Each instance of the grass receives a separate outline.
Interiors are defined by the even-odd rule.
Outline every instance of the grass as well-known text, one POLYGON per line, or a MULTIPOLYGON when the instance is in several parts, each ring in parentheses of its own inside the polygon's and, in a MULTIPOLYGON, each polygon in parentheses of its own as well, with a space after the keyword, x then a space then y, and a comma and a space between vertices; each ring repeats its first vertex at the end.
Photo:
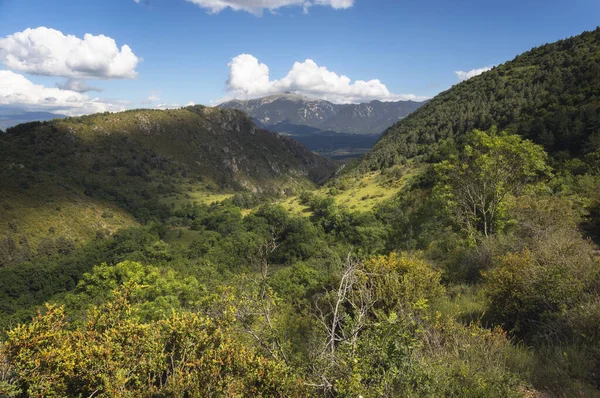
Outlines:
POLYGON ((482 289, 475 286, 463 285, 450 286, 448 292, 448 297, 437 304, 436 308, 441 314, 455 319, 467 325, 471 323, 480 321, 485 311, 485 300, 482 289))
POLYGON ((171 244, 181 244, 184 248, 188 248, 194 240, 195 240, 200 236, 201 232, 191 230, 185 227, 174 227, 169 229, 164 239, 165 242, 171 244))
POLYGON ((395 168, 382 173, 381 171, 369 172, 356 177, 345 177, 339 180, 335 180, 330 184, 320 189, 318 193, 325 195, 334 197, 338 205, 346 208, 352 211, 363 212, 371 211, 377 205, 385 201, 390 199, 401 191, 408 181, 423 171, 424 167, 418 166, 406 166, 395 168))
POLYGON ((113 233, 120 229, 138 225, 134 218, 122 209, 110 203, 88 197, 80 193, 66 190, 57 187, 47 186, 36 189, 14 193, 0 201, 0 220, 7 221, 0 223, 0 235, 7 235, 26 236, 31 246, 35 248, 42 238, 50 236, 62 236, 72 239, 77 242, 84 242, 96 237, 96 232, 113 233))
POLYGON ((291 196, 279 203, 281 205, 290 213, 296 216, 310 216, 311 212, 308 207, 301 204, 298 196, 291 196))
POLYGON ((187 192, 178 193, 162 196, 159 200, 166 205, 178 207, 189 203, 193 204, 194 203, 209 205, 216 202, 221 202, 235 195, 234 193, 224 192, 219 192, 207 191, 204 186, 198 185, 190 185, 187 192))
POLYGON ((374 206, 392 197, 399 192, 403 185, 400 180, 386 186, 380 172, 371 172, 349 181, 342 182, 338 187, 330 188, 325 194, 334 197, 338 205, 345 207, 353 211, 364 212, 372 210, 374 206))
MULTIPOLYGON (((326 185, 314 191, 317 195, 333 197, 337 205, 354 212, 366 212, 371 211, 374 207, 383 202, 390 199, 399 193, 409 180, 423 171, 425 167, 419 166, 405 166, 401 168, 399 166, 391 172, 382 173, 381 171, 365 173, 357 177, 353 176, 345 176, 326 185)), ((301 204, 298 196, 292 196, 278 203, 294 215, 310 216, 311 213, 308 207, 301 204)))

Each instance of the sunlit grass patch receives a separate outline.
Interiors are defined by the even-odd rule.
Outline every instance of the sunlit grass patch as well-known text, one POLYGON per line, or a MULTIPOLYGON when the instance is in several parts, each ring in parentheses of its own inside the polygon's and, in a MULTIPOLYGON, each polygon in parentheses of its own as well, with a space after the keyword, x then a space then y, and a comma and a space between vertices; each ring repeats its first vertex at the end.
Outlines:
POLYGON ((366 173, 356 177, 347 177, 321 188, 318 193, 321 194, 334 197, 338 205, 345 207, 351 211, 364 212, 370 211, 377 205, 391 198, 401 191, 407 182, 422 171, 424 167, 414 167, 406 166, 404 167, 398 167, 383 172, 379 171, 366 173))
POLYGON ((289 212, 294 215, 299 216, 309 216, 312 214, 308 206, 303 205, 300 201, 299 196, 292 196, 279 203, 289 212))
POLYGON ((0 224, 0 235, 8 234, 27 237, 31 246, 36 247, 42 238, 56 236, 63 236, 82 243, 95 238, 99 232, 103 234, 111 234, 121 229, 138 225, 133 216, 117 206, 108 202, 86 196, 82 194, 53 187, 39 187, 39 189, 33 189, 19 193, 13 193, 0 202, 0 219, 8 221, 0 224))
POLYGON ((192 204, 195 203, 208 205, 221 202, 234 196, 234 193, 213 192, 204 190, 197 190, 193 189, 191 191, 164 196, 160 198, 161 202, 171 206, 179 207, 188 203, 192 204))

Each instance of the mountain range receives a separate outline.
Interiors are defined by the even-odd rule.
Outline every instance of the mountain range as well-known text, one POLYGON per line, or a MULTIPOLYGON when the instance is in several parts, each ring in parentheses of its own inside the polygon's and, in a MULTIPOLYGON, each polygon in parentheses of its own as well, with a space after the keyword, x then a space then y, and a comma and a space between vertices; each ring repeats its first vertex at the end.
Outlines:
POLYGON ((364 153, 373 145, 384 130, 420 107, 423 102, 405 101, 390 102, 374 101, 358 104, 335 104, 328 101, 311 99, 292 93, 284 93, 251 100, 233 100, 222 103, 218 107, 241 110, 251 116, 258 125, 268 130, 292 136, 312 150, 331 157, 349 157, 364 153))
POLYGON ((24 111, 24 110, 7 107, 0 107, 0 130, 5 130, 10 127, 23 123, 35 121, 45 121, 57 118, 64 118, 64 115, 45 112, 40 112, 24 111))

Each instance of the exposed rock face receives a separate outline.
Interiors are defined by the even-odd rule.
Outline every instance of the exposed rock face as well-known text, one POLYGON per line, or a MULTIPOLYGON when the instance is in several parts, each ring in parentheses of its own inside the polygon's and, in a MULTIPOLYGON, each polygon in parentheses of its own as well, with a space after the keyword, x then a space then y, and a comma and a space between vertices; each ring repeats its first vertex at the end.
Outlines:
MULTIPOLYGON (((215 144, 210 146, 213 150, 217 148, 220 150, 227 168, 232 172, 232 178, 243 186, 248 186, 248 180, 253 180, 252 185, 260 184, 260 179, 279 178, 286 178, 290 176, 303 176, 315 182, 319 181, 331 175, 335 168, 331 161, 313 153, 295 140, 259 128, 245 113, 231 109, 220 109, 194 106, 186 109, 204 116, 204 121, 211 138, 215 139, 215 144)), ((215 154, 207 154, 208 158, 215 154)))

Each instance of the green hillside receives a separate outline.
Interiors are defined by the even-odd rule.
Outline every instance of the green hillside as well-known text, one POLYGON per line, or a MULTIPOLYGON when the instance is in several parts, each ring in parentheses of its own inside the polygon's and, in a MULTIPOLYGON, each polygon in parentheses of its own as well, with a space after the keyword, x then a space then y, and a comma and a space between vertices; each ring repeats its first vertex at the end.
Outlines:
POLYGON ((461 83, 440 94, 413 113, 387 130, 371 151, 361 159, 360 170, 374 170, 388 167, 413 159, 429 161, 443 157, 448 143, 459 142, 464 139, 465 134, 475 129, 486 130, 493 126, 516 133, 544 146, 547 151, 556 157, 579 156, 600 149, 600 27, 594 31, 533 49, 504 64, 495 67, 490 71, 461 83))
POLYGON ((307 187, 329 175, 334 166, 327 160, 315 155, 293 140, 258 129, 248 117, 237 111, 195 106, 177 110, 136 110, 113 114, 104 114, 19 125, 0 135, 0 214, 6 222, 0 223, 0 235, 24 236, 36 245, 43 236, 63 235, 76 240, 86 240, 100 233, 112 233, 119 228, 164 217, 166 206, 182 200, 210 202, 212 197, 223 200, 228 192, 245 191, 279 194, 307 187))
POLYGON ((101 397, 422 397, 493 398, 600 397, 600 206, 599 79, 599 30, 534 50, 442 94, 387 132, 373 151, 346 171, 333 172, 332 164, 291 140, 260 130, 241 112, 195 107, 169 111, 140 110, 17 126, 0 140, 0 397, 88 396, 101 397))

